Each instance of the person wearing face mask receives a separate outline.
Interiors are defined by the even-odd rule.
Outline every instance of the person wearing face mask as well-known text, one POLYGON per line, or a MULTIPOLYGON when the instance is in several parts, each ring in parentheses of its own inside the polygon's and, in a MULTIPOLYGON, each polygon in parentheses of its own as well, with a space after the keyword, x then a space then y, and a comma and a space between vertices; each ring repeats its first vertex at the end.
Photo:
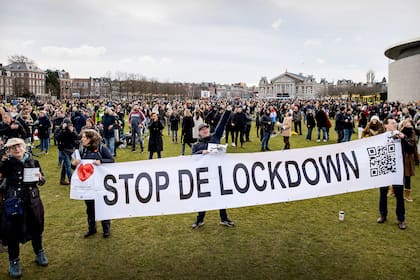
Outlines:
POLYGON ((412 202, 413 200, 411 196, 411 177, 415 175, 416 166, 414 166, 419 164, 419 159, 417 147, 417 137, 415 133, 413 122, 408 118, 402 121, 400 130, 405 136, 406 141, 402 142, 403 144, 404 169, 404 199, 409 202, 412 202))
POLYGON ((44 227, 44 208, 40 196, 38 185, 43 185, 46 181, 39 162, 32 157, 26 150, 26 146, 24 140, 19 138, 10 138, 5 145, 7 149, 7 158, 0 162, 0 176, 6 180, 5 186, 1 189, 2 195, 2 203, 1 226, 3 244, 8 246, 9 262, 9 275, 13 278, 18 278, 22 276, 22 272, 19 259, 20 251, 19 244, 31 240, 36 263, 41 266, 48 266, 48 260, 45 255, 42 243, 42 235, 44 227))

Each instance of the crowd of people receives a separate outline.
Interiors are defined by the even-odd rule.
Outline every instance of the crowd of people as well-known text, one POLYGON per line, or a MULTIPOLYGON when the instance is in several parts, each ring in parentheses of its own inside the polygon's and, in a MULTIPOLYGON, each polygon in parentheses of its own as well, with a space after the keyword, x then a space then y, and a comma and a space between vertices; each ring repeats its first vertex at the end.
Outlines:
MULTIPOLYGON (((0 238, 8 248, 10 264, 9 272, 12 277, 18 277, 22 274, 19 262, 19 244, 31 239, 38 265, 49 265, 42 244, 44 213, 38 187, 46 181, 38 160, 33 157, 35 150, 48 157, 51 141, 57 146, 58 152, 57 162, 61 169, 59 184, 69 185, 73 170, 81 161, 72 159, 73 151, 80 150, 81 159, 92 159, 96 165, 113 162, 119 148, 131 146, 131 151, 143 153, 146 147, 151 160, 156 152, 157 158, 162 157, 165 128, 173 144, 181 144, 180 154, 185 155, 187 146, 191 148, 191 154, 206 154, 208 143, 217 144, 223 142, 237 149, 244 148, 251 139, 251 131, 255 128, 261 152, 270 151, 270 139, 273 134, 283 136, 284 149, 291 149, 291 135, 303 136, 308 141, 313 141, 312 133, 316 130, 316 142, 331 142, 332 133, 336 133, 338 143, 350 141, 354 138, 370 137, 388 131, 399 131, 398 138, 402 143, 404 159, 404 186, 397 186, 380 188, 379 216, 377 223, 384 223, 387 218, 387 197, 395 196, 397 200, 397 216, 399 229, 406 229, 404 201, 412 202, 410 177, 415 176, 415 165, 419 163, 418 137, 420 133, 420 106, 416 104, 404 104, 396 102, 378 102, 371 104, 338 99, 290 100, 259 100, 227 99, 204 99, 193 101, 136 100, 131 102, 100 100, 66 100, 62 102, 17 102, 3 103, 0 107, 0 140, 2 160, 0 164, 0 174, 3 181, 0 187, 1 201, 1 225, 0 238), (29 182, 23 181, 23 168, 37 168, 37 179, 29 182), (304 136, 302 128, 305 124, 307 130, 304 136)), ((84 236, 89 237, 96 233, 94 201, 89 199, 86 203, 88 230, 84 236)), ((221 224, 230 227, 235 224, 228 218, 226 209, 221 209, 220 214, 221 224)), ((204 223, 205 212, 200 212, 191 228, 200 228, 204 223)), ((110 237, 111 221, 102 221, 103 237, 110 237)))

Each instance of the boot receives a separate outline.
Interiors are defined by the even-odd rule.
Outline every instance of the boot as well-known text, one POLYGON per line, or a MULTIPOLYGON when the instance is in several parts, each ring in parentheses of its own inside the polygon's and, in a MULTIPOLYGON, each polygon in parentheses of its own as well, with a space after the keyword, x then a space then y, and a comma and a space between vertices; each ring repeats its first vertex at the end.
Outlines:
POLYGON ((404 199, 408 202, 413 202, 413 199, 411 197, 411 190, 409 189, 405 189, 404 192, 404 199))
POLYGON ((15 278, 20 278, 22 275, 22 271, 20 265, 19 259, 14 259, 16 260, 10 261, 9 269, 9 273, 10 277, 15 278))
POLYGON ((110 220, 105 220, 100 223, 102 223, 103 233, 103 238, 108 238, 110 235, 110 230, 111 224, 110 220))
POLYGON ((44 250, 42 250, 36 254, 36 263, 41 266, 47 266, 48 264, 48 260, 46 256, 45 255, 44 250))
POLYGON ((69 183, 64 180, 66 179, 62 179, 61 181, 60 179, 60 185, 69 185, 69 183))
POLYGON ((392 197, 395 196, 393 187, 390 187, 387 194, 388 197, 392 197))

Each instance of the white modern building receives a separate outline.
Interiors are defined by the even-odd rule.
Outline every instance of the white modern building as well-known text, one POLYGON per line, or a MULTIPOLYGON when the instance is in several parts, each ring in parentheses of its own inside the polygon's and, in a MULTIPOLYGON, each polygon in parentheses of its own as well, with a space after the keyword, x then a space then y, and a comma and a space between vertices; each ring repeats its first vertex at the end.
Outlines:
POLYGON ((259 83, 259 89, 258 94, 259 98, 280 98, 284 99, 291 98, 313 98, 319 95, 323 89, 324 89, 325 85, 316 82, 312 75, 307 76, 303 76, 302 73, 298 74, 291 73, 286 71, 286 72, 274 78, 269 82, 266 77, 262 77, 259 83))
POLYGON ((406 103, 412 101, 420 101, 420 37, 415 39, 401 42, 390 47, 385 51, 385 56, 392 60, 388 66, 389 70, 388 87, 388 100, 393 101, 400 101, 406 103))

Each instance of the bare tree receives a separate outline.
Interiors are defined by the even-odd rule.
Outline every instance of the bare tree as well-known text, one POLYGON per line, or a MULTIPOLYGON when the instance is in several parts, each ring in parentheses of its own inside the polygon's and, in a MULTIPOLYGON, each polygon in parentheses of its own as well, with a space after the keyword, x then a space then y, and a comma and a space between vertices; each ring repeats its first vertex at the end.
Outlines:
POLYGON ((34 63, 34 61, 23 55, 16 55, 18 54, 10 56, 8 58, 9 63, 34 63))

